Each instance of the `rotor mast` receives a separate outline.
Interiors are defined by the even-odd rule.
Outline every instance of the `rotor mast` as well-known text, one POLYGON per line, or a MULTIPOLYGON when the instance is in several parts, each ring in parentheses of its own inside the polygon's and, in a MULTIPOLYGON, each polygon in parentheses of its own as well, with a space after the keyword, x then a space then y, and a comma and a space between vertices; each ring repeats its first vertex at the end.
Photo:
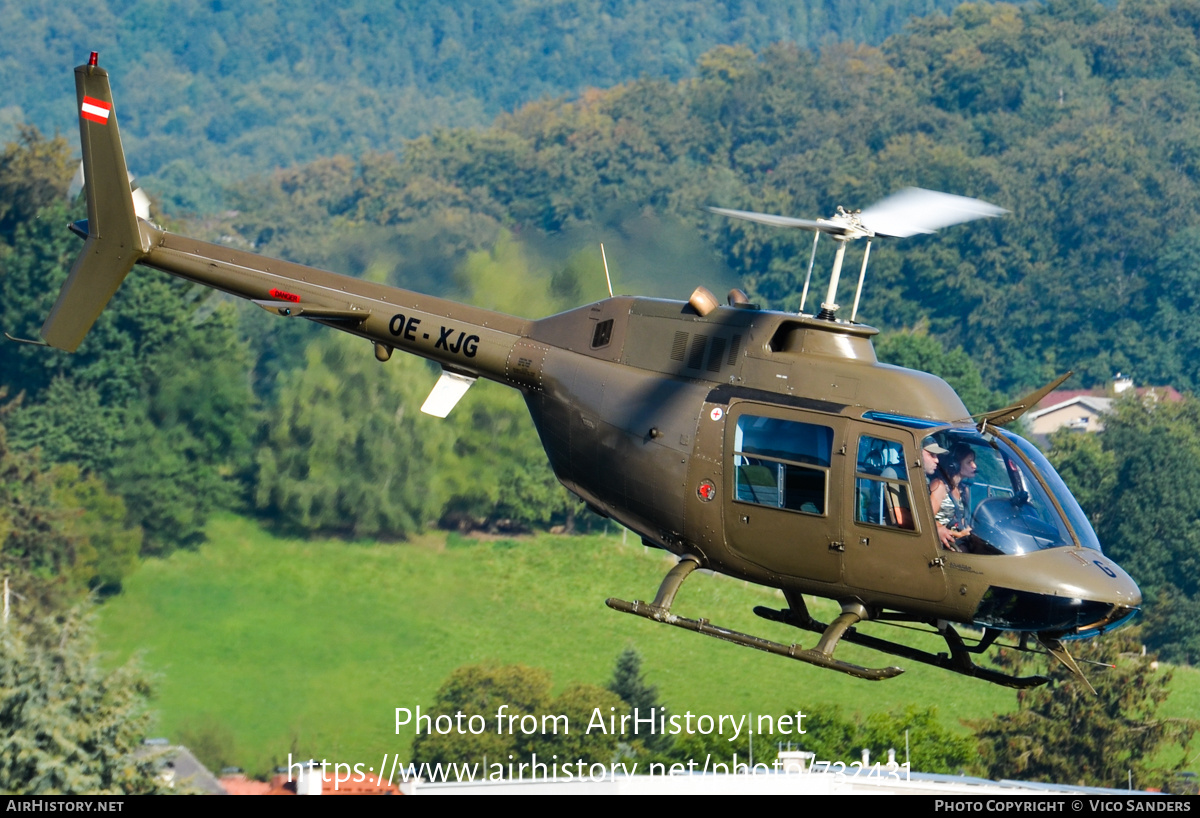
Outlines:
POLYGON ((822 308, 817 317, 824 320, 835 320, 837 310, 836 295, 847 244, 846 238, 836 239, 837 247, 826 297, 821 306, 822 308))
MULTIPOLYGON (((837 291, 846 250, 849 242, 862 237, 872 238, 874 233, 862 226, 860 219, 860 211, 847 211, 839 205, 837 215, 831 219, 817 221, 843 228, 841 232, 829 231, 837 243, 836 250, 826 297, 817 316, 819 319, 834 321, 839 307, 837 303, 837 291)), ((868 241, 868 249, 863 261, 856 291, 853 313, 851 323, 856 315, 864 281, 870 246, 868 241)), ((802 298, 801 313, 804 305, 802 298)), ((819 239, 820 231, 816 231, 819 239)))

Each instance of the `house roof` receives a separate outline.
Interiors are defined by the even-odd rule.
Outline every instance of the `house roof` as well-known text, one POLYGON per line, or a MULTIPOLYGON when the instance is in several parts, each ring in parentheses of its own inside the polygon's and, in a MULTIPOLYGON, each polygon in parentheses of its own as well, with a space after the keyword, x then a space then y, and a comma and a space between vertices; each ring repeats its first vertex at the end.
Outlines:
MULTIPOLYGON (((1055 390, 1044 397, 1034 408, 1034 415, 1041 414, 1049 410, 1069 403, 1078 398, 1102 399, 1108 402, 1108 407, 1114 399, 1105 386, 1088 389, 1077 389, 1055 390)), ((1148 397, 1173 403, 1182 402, 1184 398, 1183 394, 1171 386, 1147 386, 1135 388, 1134 392, 1140 397, 1148 397)))

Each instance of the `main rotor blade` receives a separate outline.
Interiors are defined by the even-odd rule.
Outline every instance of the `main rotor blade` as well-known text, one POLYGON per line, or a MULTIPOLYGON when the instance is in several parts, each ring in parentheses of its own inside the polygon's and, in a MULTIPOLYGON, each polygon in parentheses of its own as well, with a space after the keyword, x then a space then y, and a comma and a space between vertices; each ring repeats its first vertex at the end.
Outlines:
POLYGON ((897 237, 906 237, 921 233, 928 234, 948 226, 978 219, 999 216, 1009 211, 981 200, 918 188, 906 188, 870 206, 859 215, 862 225, 876 234, 897 237))
POLYGON ((715 214, 764 224, 777 227, 805 229, 822 232, 834 235, 844 235, 849 231, 846 226, 824 221, 809 220, 747 211, 734 210, 708 206, 707 210, 715 214))

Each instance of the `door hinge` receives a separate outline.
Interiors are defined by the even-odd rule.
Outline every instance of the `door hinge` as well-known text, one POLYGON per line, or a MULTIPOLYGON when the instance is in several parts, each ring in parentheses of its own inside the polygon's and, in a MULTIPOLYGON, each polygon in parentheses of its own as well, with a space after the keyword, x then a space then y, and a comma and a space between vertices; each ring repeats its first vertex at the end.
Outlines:
POLYGON ((829 543, 829 549, 841 552, 844 552, 845 549, 844 542, 840 541, 834 541, 829 543))

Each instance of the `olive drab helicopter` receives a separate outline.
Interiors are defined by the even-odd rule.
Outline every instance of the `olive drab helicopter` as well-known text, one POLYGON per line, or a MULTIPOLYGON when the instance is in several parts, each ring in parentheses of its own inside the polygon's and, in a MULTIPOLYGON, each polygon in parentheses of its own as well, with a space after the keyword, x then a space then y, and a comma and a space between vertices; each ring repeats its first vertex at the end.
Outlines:
POLYGON ((591 508, 679 558, 650 602, 606 600, 614 609, 871 680, 895 677, 899 667, 865 668, 833 657, 841 640, 1003 685, 1028 688, 1047 679, 1009 675, 974 663, 1005 631, 1017 633, 1018 647, 1049 652, 1083 680, 1063 641, 1115 629, 1136 613, 1142 597, 1134 581, 1105 554, 1075 499, 1038 449, 1003 427, 1035 404, 1056 382, 1011 406, 973 419, 951 387, 933 375, 880 364, 871 345, 876 329, 855 322, 869 242, 850 321, 837 318, 836 290, 847 243, 858 238, 911 235, 1003 212, 977 200, 911 189, 864 210, 813 221, 718 209, 724 215, 817 232, 814 242, 824 233, 838 243, 828 294, 818 315, 761 310, 735 289, 724 306, 701 286, 687 302, 618 296, 539 320, 528 320, 171 234, 137 213, 121 144, 108 76, 95 55, 75 70, 88 219, 71 226, 86 241, 35 343, 74 352, 135 263, 245 298, 275 316, 313 320, 368 340, 382 362, 396 349, 436 361, 443 371, 422 409, 443 418, 477 378, 486 378, 522 391, 556 477, 591 508), (673 614, 671 606, 684 579, 698 567, 781 590, 787 609, 755 609, 760 616, 820 634, 813 648, 782 644, 673 614), (934 654, 858 631, 865 621, 922 625, 944 638, 948 652, 934 654), (930 500, 941 457, 963 463, 953 523, 930 500), (842 612, 828 625, 809 616, 803 594, 835 599, 842 612), (960 625, 982 633, 965 640, 960 625))

